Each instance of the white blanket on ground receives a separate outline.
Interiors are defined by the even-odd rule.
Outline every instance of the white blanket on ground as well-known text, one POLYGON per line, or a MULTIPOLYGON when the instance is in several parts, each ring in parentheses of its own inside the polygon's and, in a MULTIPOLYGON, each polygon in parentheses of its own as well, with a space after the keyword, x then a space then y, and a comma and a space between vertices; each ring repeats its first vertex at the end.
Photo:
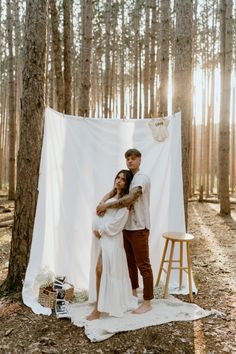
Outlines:
POLYGON ((215 311, 207 311, 194 304, 183 302, 171 296, 167 299, 154 299, 152 302, 152 309, 151 311, 141 315, 135 315, 128 311, 122 318, 109 317, 104 315, 99 320, 89 321, 86 320, 86 316, 91 312, 92 307, 87 303, 74 304, 69 306, 69 311, 72 323, 73 323, 79 327, 84 327, 86 336, 90 339, 91 342, 96 342, 108 339, 116 333, 126 331, 135 330, 150 326, 158 325, 174 321, 189 321, 199 319, 215 313, 215 311))
MULTIPOLYGON (((111 189, 116 174, 121 168, 126 168, 124 154, 127 149, 133 147, 139 149, 142 153, 142 170, 149 175, 151 182, 150 210, 151 214, 150 255, 155 282, 159 268, 164 242, 161 236, 163 232, 172 231, 185 232, 181 159, 181 118, 180 113, 169 117, 168 136, 163 142, 159 142, 154 139, 148 123, 150 119, 135 120, 103 119, 84 118, 63 115, 49 108, 45 112, 45 122, 38 188, 39 192, 30 257, 23 288, 23 302, 32 308, 35 313, 50 314, 51 310, 40 306, 37 301, 40 283, 38 275, 46 268, 56 275, 65 275, 70 283, 74 284, 75 288, 88 288, 88 284, 92 230, 92 218, 95 207, 105 193, 111 189)), ((173 270, 170 284, 173 293, 178 285, 178 273, 173 270)), ((184 273, 182 293, 188 293, 187 277, 184 273)))

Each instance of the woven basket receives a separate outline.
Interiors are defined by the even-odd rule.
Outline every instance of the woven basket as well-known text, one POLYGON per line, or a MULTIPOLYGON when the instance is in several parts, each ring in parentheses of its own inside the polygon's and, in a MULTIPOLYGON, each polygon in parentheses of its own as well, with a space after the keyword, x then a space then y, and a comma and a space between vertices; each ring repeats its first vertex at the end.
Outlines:
MULTIPOLYGON (((42 306, 51 308, 51 309, 55 307, 55 306, 57 295, 56 291, 53 288, 53 284, 51 284, 47 286, 41 286, 39 290, 39 294, 38 301, 42 306)), ((68 284, 70 285, 70 288, 66 289, 65 292, 65 300, 70 302, 73 298, 74 294, 74 287, 72 284, 68 284)))

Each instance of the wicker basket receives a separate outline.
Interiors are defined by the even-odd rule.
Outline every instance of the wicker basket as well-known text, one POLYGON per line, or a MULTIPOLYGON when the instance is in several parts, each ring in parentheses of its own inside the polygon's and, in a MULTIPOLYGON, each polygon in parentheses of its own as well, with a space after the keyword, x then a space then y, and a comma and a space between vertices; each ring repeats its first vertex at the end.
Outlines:
MULTIPOLYGON (((51 308, 51 309, 55 307, 56 297, 57 299, 57 293, 53 288, 53 284, 49 284, 48 286, 41 286, 39 290, 39 296, 38 301, 42 306, 51 308)), ((74 287, 72 284, 68 284, 70 285, 70 288, 66 289, 65 292, 65 300, 70 302, 73 298, 74 294, 74 287)))

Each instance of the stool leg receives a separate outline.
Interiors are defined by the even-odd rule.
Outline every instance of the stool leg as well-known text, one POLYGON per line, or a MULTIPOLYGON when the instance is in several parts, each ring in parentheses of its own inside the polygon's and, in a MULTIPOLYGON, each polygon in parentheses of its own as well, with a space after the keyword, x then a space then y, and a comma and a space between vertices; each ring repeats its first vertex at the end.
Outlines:
POLYGON ((164 291, 164 297, 165 299, 168 295, 168 289, 170 277, 171 268, 172 264, 173 255, 175 243, 176 242, 172 240, 171 243, 171 247, 169 261, 166 280, 164 291))
POLYGON ((179 277, 179 290, 183 289, 182 288, 182 280, 183 268, 182 270, 183 264, 183 243, 184 242, 180 241, 180 262, 179 277))
POLYGON ((165 243, 164 249, 163 251, 162 258, 160 266, 158 275, 156 283, 156 286, 160 285, 159 284, 162 272, 162 270, 164 263, 165 258, 168 245, 169 240, 166 240, 165 243))
POLYGON ((190 251, 190 247, 189 242, 186 242, 187 254, 188 270, 188 274, 189 290, 189 296, 190 302, 193 302, 192 289, 192 281, 191 264, 190 251))

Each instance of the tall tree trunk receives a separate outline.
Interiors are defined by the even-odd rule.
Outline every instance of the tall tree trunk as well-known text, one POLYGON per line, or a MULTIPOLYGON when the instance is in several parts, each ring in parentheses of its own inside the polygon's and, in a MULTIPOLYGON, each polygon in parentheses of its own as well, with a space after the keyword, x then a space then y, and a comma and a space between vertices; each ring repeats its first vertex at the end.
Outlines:
POLYGON ((98 109, 99 102, 99 98, 97 101, 97 96, 96 96, 99 90, 98 85, 98 61, 97 54, 96 52, 92 60, 91 69, 91 117, 95 117, 96 113, 96 108, 98 109))
POLYGON ((80 64, 80 77, 79 100, 79 115, 85 117, 89 117, 89 109, 90 85, 91 87, 90 79, 91 57, 92 28, 92 15, 93 7, 92 9, 93 0, 82 0, 82 38, 80 54, 81 61, 80 64))
POLYGON ((125 118, 125 92, 124 73, 124 68, 125 64, 124 59, 124 54, 125 36, 125 32, 124 13, 124 0, 122 0, 121 3, 121 12, 122 16, 121 29, 121 35, 122 39, 121 44, 120 63, 120 118, 125 118))
POLYGON ((5 185, 8 183, 8 176, 9 158, 9 148, 8 150, 9 144, 8 124, 8 115, 7 106, 8 108, 9 95, 7 94, 8 90, 8 81, 6 78, 5 87, 5 91, 3 108, 4 116, 4 130, 3 149, 4 162, 3 169, 3 178, 5 185))
POLYGON ((220 118, 219 147, 219 186, 220 208, 220 215, 230 215, 229 183, 229 128, 230 106, 231 73, 232 59, 232 0, 221 0, 220 6, 221 20, 221 91, 220 118))
POLYGON ((212 65, 211 76, 211 99, 209 111, 210 111, 210 117, 211 125, 210 136, 211 148, 211 152, 210 157, 211 155, 210 164, 210 192, 213 193, 214 185, 214 181, 215 173, 214 169, 215 161, 215 154, 214 135, 215 125, 214 121, 215 103, 215 75, 214 64, 212 65))
POLYGON ((150 117, 154 117, 156 113, 155 102, 155 87, 156 67, 155 53, 156 41, 156 35, 157 19, 157 15, 156 0, 152 0, 151 3, 152 16, 151 31, 151 43, 150 64, 150 110, 149 115, 150 117))
POLYGON ((17 182, 15 211, 13 232, 12 237, 8 276, 3 285, 4 289, 11 290, 21 289, 28 261, 31 243, 35 213, 37 198, 37 190, 39 166, 41 150, 44 108, 45 80, 45 61, 46 39, 47 15, 47 1, 27 0, 26 16, 25 39, 23 75, 23 89, 21 118, 20 141, 18 159, 17 182))
MULTIPOLYGON (((0 98, 1 102, 0 115, 1 118, 0 123, 0 188, 2 191, 3 183, 3 130, 4 124, 3 106, 3 80, 1 80, 0 85, 0 98)), ((2 1, 0 0, 0 43, 2 43, 2 1)), ((3 53, 2 46, 0 46, 0 63, 2 63, 2 59, 3 53)), ((2 70, 0 70, 0 75, 2 75, 2 70)))
POLYGON ((112 61, 111 66, 110 85, 110 95, 109 114, 109 118, 113 117, 114 119, 115 109, 115 80, 116 74, 115 76, 116 68, 116 60, 115 56, 116 50, 116 34, 115 27, 113 32, 112 49, 112 61))
MULTIPOLYGON (((54 81, 55 83, 54 76, 54 70, 53 65, 54 59, 53 61, 54 56, 52 50, 50 50, 50 64, 51 62, 50 69, 48 74, 49 80, 49 106, 54 108, 54 81)), ((63 110, 61 111, 64 111, 64 107, 63 110)))
POLYGON ((196 124, 196 119, 194 115, 193 119, 192 132, 192 175, 191 173, 192 181, 192 192, 193 196, 195 194, 196 178, 196 174, 197 170, 196 169, 197 151, 197 141, 196 124))
POLYGON ((117 36, 116 37, 117 17, 117 11, 118 7, 116 6, 113 11, 114 11, 113 14, 111 23, 112 29, 111 51, 111 66, 109 84, 109 118, 114 117, 114 109, 115 101, 114 103, 115 85, 115 80, 116 62, 115 58, 117 42, 116 40, 117 36))
POLYGON ((203 188, 204 194, 206 190, 206 112, 207 112, 206 108, 207 96, 206 84, 205 77, 206 79, 205 71, 204 69, 204 80, 202 92, 203 92, 202 107, 202 132, 201 136, 202 152, 201 162, 202 168, 202 178, 201 185, 203 188))
POLYGON ((143 94, 142 86, 143 82, 142 77, 143 77, 142 70, 142 42, 140 38, 139 43, 139 118, 142 118, 142 106, 143 108, 142 99, 142 92, 143 94))
MULTIPOLYGON (((1 166, 1 183, 5 185, 6 180, 5 175, 5 171, 7 163, 7 151, 6 147, 7 127, 6 107, 7 105, 7 87, 8 85, 6 77, 1 83, 2 92, 1 93, 1 103, 2 101, 1 108, 1 146, 2 158, 0 168, 1 166)), ((3 66, 3 71, 6 70, 6 61, 3 66)))
POLYGON ((71 54, 72 49, 71 30, 72 32, 71 23, 71 4, 72 2, 67 0, 63 0, 63 10, 64 32, 64 86, 65 92, 64 90, 65 104, 65 113, 67 114, 71 114, 71 104, 72 86, 72 82, 71 65, 72 61, 71 59, 72 55, 71 54))
POLYGON ((49 96, 49 89, 50 85, 49 80, 49 68, 51 64, 50 61, 50 57, 51 45, 50 47, 51 39, 51 31, 52 33, 51 26, 51 22, 48 15, 47 24, 47 28, 46 53, 45 65, 46 69, 45 78, 45 105, 48 106, 50 97, 49 96))
POLYGON ((192 0, 176 0, 176 33, 175 56, 174 90, 174 112, 181 111, 182 113, 182 164, 183 178, 184 196, 185 216, 186 226, 187 228, 188 216, 188 207, 189 185, 189 177, 190 173, 189 164, 190 155, 189 157, 190 133, 190 125, 192 121, 192 76, 192 18, 193 14, 192 7, 192 0))
POLYGON ((109 93, 110 71, 110 41, 111 15, 111 0, 106 1, 106 12, 105 17, 106 25, 105 23, 106 29, 106 34, 105 39, 106 43, 105 52, 105 64, 104 83, 104 114, 106 119, 108 116, 109 93))
POLYGON ((9 115, 9 199, 15 199, 16 175, 16 127, 15 104, 15 94, 14 71, 13 48, 13 30, 11 2, 12 1, 8 0, 7 3, 7 20, 8 42, 8 49, 9 53, 8 60, 8 78, 9 82, 8 86, 9 92, 9 99, 8 103, 9 105, 8 109, 9 115))
POLYGON ((150 18, 150 1, 152 0, 146 0, 145 3, 145 44, 144 42, 145 48, 145 54, 144 75, 144 118, 148 118, 149 116, 149 93, 150 73, 150 24, 149 26, 150 18))
POLYGON ((233 194, 235 186, 235 166, 236 168, 235 159, 235 119, 236 121, 235 113, 236 115, 235 106, 235 89, 234 87, 232 96, 233 98, 232 116, 232 120, 231 137, 231 174, 230 172, 231 180, 230 182, 231 186, 231 194, 233 194))
POLYGON ((169 61, 169 47, 170 25, 170 0, 162 0, 161 3, 161 59, 160 82, 160 100, 158 116, 167 116, 168 112, 168 83, 169 61))
POLYGON ((21 24, 19 16, 19 0, 14 0, 15 26, 15 62, 16 66, 15 73, 16 71, 15 78, 15 96, 16 126, 16 155, 19 147, 19 138, 20 116, 20 105, 22 93, 22 49, 21 45, 22 41, 21 28, 21 24))
POLYGON ((217 1, 216 7, 213 8, 213 26, 212 24, 213 31, 212 40, 212 44, 211 77, 211 91, 210 106, 211 128, 211 156, 210 165, 211 163, 210 172, 210 189, 211 193, 214 193, 215 171, 215 119, 214 121, 215 113, 215 74, 216 56, 215 52, 216 36, 216 25, 218 10, 218 3, 217 1))
POLYGON ((72 95, 71 110, 71 114, 75 115, 76 99, 76 89, 77 83, 75 77, 76 79, 76 53, 75 42, 74 37, 75 39, 74 20, 73 22, 74 18, 73 12, 74 10, 73 4, 73 0, 72 0, 71 11, 71 16, 72 20, 71 27, 71 41, 72 45, 71 54, 71 63, 72 81, 72 95))
POLYGON ((139 35, 140 15, 140 4, 138 0, 136 0, 135 4, 134 15, 134 81, 134 85, 133 104, 133 118, 138 118, 138 73, 139 69, 138 68, 139 48, 139 35))
POLYGON ((204 142, 205 152, 204 157, 205 157, 204 161, 205 165, 205 186, 206 197, 210 196, 209 195, 209 169, 210 139, 210 120, 209 103, 210 95, 209 97, 210 78, 209 71, 210 73, 209 60, 209 34, 208 36, 209 30, 209 7, 208 5, 209 1, 205 0, 205 5, 204 9, 205 15, 205 21, 204 25, 205 39, 205 73, 204 72, 205 78, 205 87, 206 91, 205 96, 205 123, 206 121, 205 130, 204 142))
POLYGON ((62 57, 61 38, 59 28, 59 18, 55 0, 49 0, 49 5, 51 17, 52 40, 53 60, 54 58, 53 63, 56 79, 56 92, 57 110, 60 112, 64 112, 65 107, 64 98, 64 85, 63 80, 62 61, 62 57))

